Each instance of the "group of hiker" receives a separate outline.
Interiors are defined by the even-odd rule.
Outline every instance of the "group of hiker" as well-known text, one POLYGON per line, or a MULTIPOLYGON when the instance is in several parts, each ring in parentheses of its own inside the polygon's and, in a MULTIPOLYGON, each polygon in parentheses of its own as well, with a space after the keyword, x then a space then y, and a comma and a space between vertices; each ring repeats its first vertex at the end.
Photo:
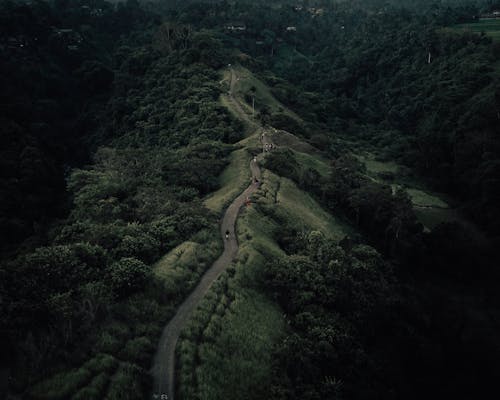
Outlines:
POLYGON ((265 132, 262 132, 260 136, 260 140, 263 145, 263 150, 264 152, 268 152, 276 148, 276 144, 275 146, 272 142, 270 143, 268 143, 264 141, 265 136, 265 132))
POLYGON ((273 143, 265 143, 264 146, 264 151, 267 152, 271 151, 272 150, 276 147, 273 143))

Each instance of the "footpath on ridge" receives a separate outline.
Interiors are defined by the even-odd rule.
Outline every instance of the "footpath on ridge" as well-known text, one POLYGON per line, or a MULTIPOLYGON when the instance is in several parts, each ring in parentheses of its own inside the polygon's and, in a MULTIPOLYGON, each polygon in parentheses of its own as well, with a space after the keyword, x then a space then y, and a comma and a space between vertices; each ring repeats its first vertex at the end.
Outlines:
MULTIPOLYGON (((175 315, 164 327, 154 359, 153 366, 151 371, 154 380, 153 393, 153 399, 167 400, 173 400, 175 391, 174 385, 175 379, 175 348, 181 332, 192 314, 212 285, 226 268, 232 263, 238 252, 238 243, 235 233, 235 224, 240 210, 251 195, 257 191, 261 180, 261 172, 257 162, 254 158, 250 163, 252 182, 229 206, 226 210, 220 226, 220 231, 224 244, 224 249, 222 254, 204 274, 196 287, 178 308, 175 315), (230 233, 226 240, 226 231, 230 233)), ((231 69, 231 77, 229 98, 238 116, 246 122, 252 129, 261 127, 247 115, 233 94, 237 79, 233 69, 231 69)), ((262 135, 263 145, 267 140, 266 136, 262 135)))

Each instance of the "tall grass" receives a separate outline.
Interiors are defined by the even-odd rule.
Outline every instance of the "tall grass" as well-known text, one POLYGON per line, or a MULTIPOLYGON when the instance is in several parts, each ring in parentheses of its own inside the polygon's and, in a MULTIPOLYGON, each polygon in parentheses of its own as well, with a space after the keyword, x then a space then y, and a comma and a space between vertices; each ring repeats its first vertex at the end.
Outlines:
POLYGON ((86 340, 91 347, 87 354, 81 354, 79 358, 89 360, 73 370, 58 373, 34 386, 30 392, 30 398, 43 400, 94 399, 116 400, 120 399, 141 400, 148 397, 151 383, 148 371, 162 327, 173 314, 175 308, 195 285, 205 270, 210 266, 220 253, 222 245, 218 229, 215 225, 212 230, 208 229, 197 233, 188 241, 175 248, 153 266, 154 277, 145 291, 116 304, 109 310, 112 317, 99 326, 86 340))
POLYGON ((281 178, 265 170, 263 182, 251 206, 247 207, 237 220, 237 230, 240 246, 237 262, 219 278, 194 314, 182 335, 177 349, 178 367, 177 380, 178 398, 183 400, 204 399, 264 399, 270 389, 272 374, 272 350, 287 329, 280 308, 260 291, 265 261, 284 254, 275 239, 280 235, 281 221, 300 226, 304 229, 322 230, 327 236, 336 237, 339 228, 333 218, 322 210, 311 197, 297 188, 290 180, 281 178))

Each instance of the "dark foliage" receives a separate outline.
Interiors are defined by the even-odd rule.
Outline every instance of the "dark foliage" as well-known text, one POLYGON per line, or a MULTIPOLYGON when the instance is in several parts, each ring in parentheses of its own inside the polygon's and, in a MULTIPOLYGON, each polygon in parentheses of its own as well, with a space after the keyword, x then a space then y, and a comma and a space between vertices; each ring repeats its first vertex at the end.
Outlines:
POLYGON ((2 251, 3 263, 0 269, 0 310, 1 366, 9 371, 9 391, 37 398, 92 398, 104 396, 104 388, 113 399, 128 387, 138 399, 146 397, 150 386, 146 371, 162 324, 203 271, 202 265, 186 273, 185 280, 172 290, 165 290, 151 272, 151 265, 175 246, 216 224, 218 218, 204 207, 200 198, 215 190, 232 143, 239 139, 241 128, 217 102, 220 91, 217 70, 226 56, 214 35, 189 29, 188 41, 165 52, 156 51, 152 45, 161 33, 155 14, 146 11, 133 1, 114 5, 104 2, 67 2, 50 5, 38 1, 28 5, 2 3, 1 59, 2 109, 1 205, 2 248, 6 249, 30 237, 17 252, 2 251), (60 379, 54 373, 60 371, 66 376, 60 379), (100 376, 89 383, 89 376, 100 376))

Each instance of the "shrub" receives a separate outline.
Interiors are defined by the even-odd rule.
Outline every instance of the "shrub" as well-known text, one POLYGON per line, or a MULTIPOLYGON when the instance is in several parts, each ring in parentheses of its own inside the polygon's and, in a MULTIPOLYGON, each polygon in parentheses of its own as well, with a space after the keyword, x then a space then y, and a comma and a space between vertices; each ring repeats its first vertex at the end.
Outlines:
POLYGON ((129 257, 123 258, 118 262, 112 264, 110 274, 111 286, 115 294, 116 294, 120 297, 126 297, 142 289, 143 289, 151 274, 150 268, 142 262, 134 258, 129 257))
POLYGON ((304 126, 300 122, 286 114, 279 113, 277 114, 272 114, 270 118, 269 124, 276 128, 291 132, 303 136, 308 136, 304 126))
POLYGON ((135 235, 128 235, 124 236, 121 242, 114 252, 118 258, 123 257, 134 257, 148 263, 150 263, 158 259, 159 255, 160 242, 153 237, 143 232, 136 232, 135 235))
POLYGON ((120 353, 120 357, 124 359, 138 364, 144 367, 146 367, 150 360, 151 355, 154 349, 154 346, 148 338, 144 337, 139 337, 129 341, 120 353))
POLYGON ((299 175, 300 167, 292 151, 288 149, 279 149, 279 150, 271 152, 267 157, 265 161, 265 167, 270 170, 281 176, 289 178, 295 181, 299 181, 299 175))
POLYGON ((118 362, 114 357, 108 354, 98 354, 84 365, 85 367, 94 373, 110 372, 117 368, 118 362))
POLYGON ((112 335, 108 332, 102 332, 96 344, 95 343, 95 348, 99 351, 109 353, 113 353, 113 354, 117 353, 123 344, 122 340, 118 339, 117 337, 112 335))

